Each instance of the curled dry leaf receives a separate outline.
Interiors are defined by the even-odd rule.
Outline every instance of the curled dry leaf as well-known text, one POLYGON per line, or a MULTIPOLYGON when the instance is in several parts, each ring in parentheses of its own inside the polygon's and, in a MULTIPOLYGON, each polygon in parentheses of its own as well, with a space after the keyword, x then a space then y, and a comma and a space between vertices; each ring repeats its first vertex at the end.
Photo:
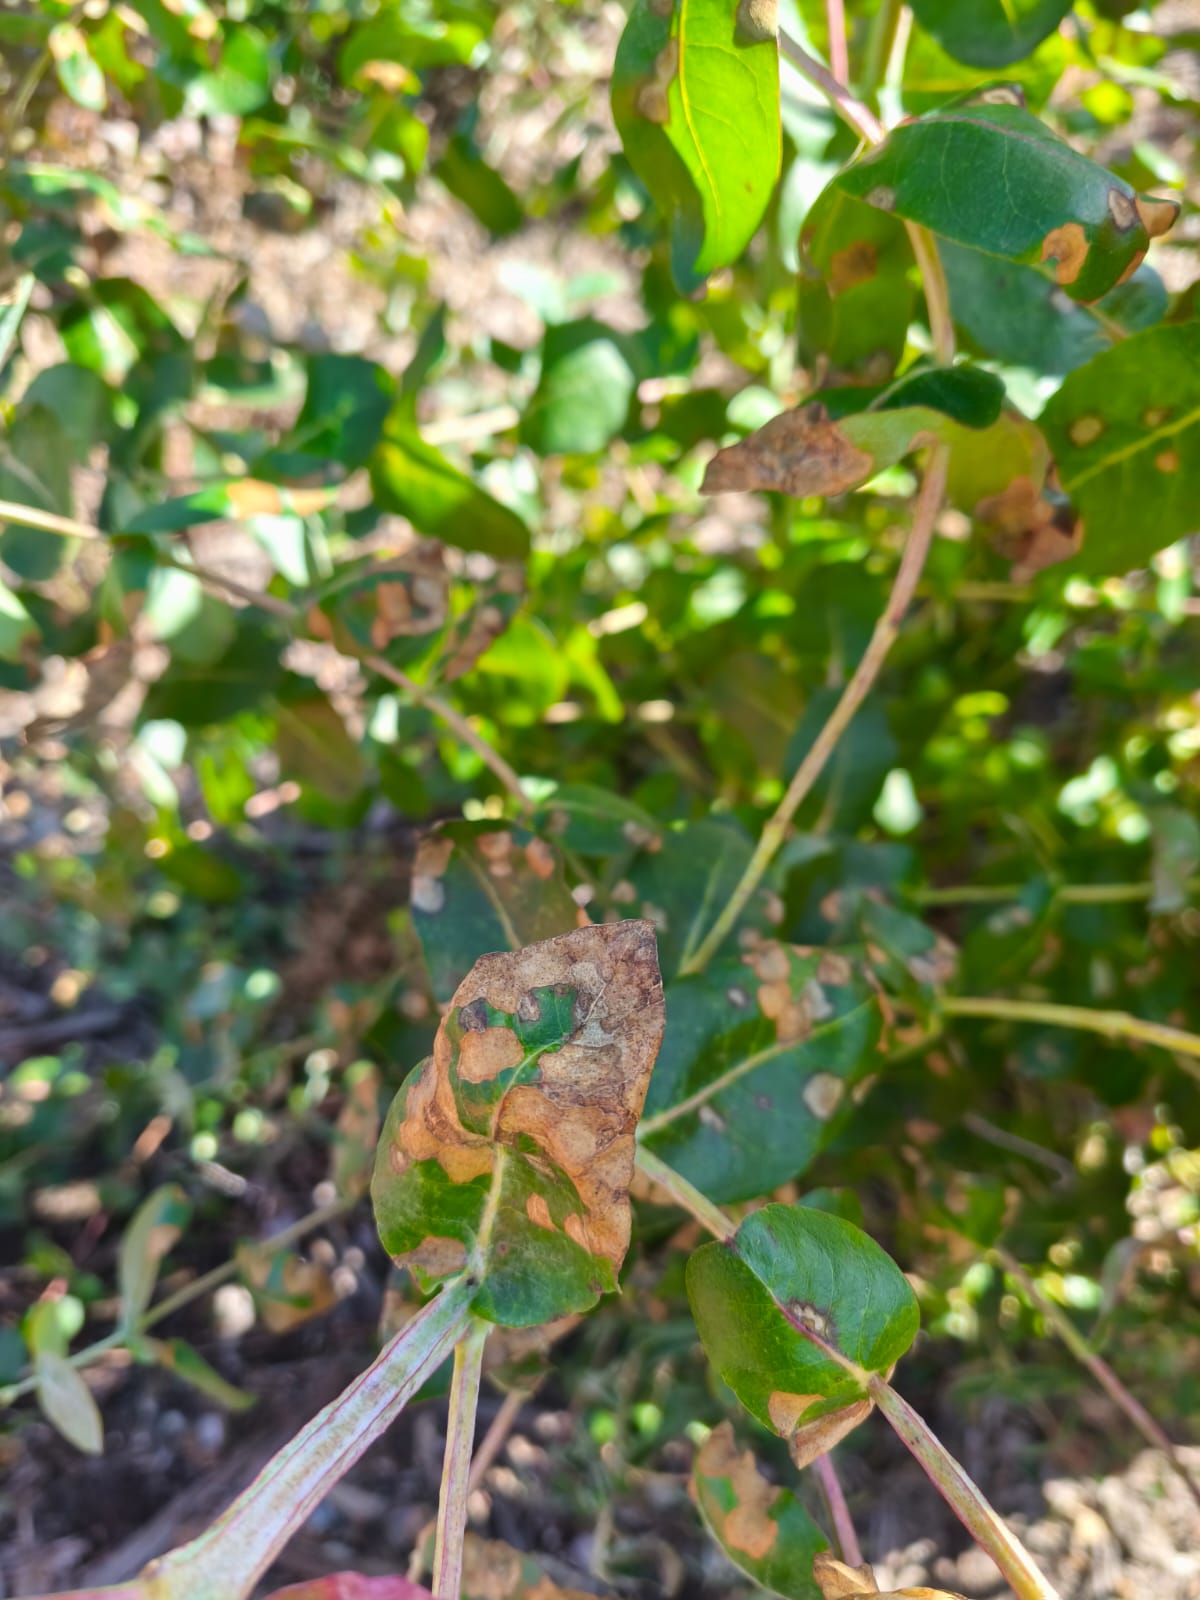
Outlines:
POLYGON ((454 995, 436 1036, 433 1055, 412 1074, 392 1106, 377 1157, 372 1191, 381 1238, 393 1257, 429 1283, 467 1269, 480 1280, 476 1311, 509 1326, 528 1326, 589 1307, 614 1284, 629 1241, 635 1131, 664 1027, 664 1008, 653 926, 644 920, 586 927, 517 951, 480 957, 454 995))
POLYGON ((963 1600, 952 1592, 923 1587, 908 1588, 881 1594, 870 1564, 852 1568, 825 1551, 815 1556, 813 1563, 813 1576, 825 1600, 864 1600, 868 1597, 876 1597, 880 1600, 935 1600, 963 1600))
POLYGON ((813 495, 832 495, 848 491, 867 479, 876 470, 872 456, 852 442, 841 425, 830 420, 824 407, 816 403, 777 416, 744 440, 720 450, 708 466, 702 486, 704 492, 774 490, 799 498, 813 495))

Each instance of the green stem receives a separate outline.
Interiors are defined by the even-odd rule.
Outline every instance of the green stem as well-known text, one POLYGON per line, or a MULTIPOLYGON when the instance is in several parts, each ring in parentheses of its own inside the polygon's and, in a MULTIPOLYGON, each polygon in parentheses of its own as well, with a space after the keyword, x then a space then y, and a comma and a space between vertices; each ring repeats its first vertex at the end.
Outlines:
POLYGON ((772 816, 767 820, 745 871, 705 938, 681 968, 681 976, 702 971, 732 930, 787 837, 795 813, 819 779, 844 732, 874 684, 895 641, 927 557, 946 481, 948 450, 939 444, 931 453, 913 515, 913 522, 893 587, 867 647, 830 716, 806 754, 772 816))
POLYGON ((990 1555, 1019 1600, 1060 1600, 1039 1569, 1031 1556, 918 1413, 881 1377, 875 1374, 868 1383, 871 1397, 908 1449, 912 1453, 977 1544, 990 1555))
POLYGON ((1128 1012, 995 997, 945 996, 941 1004, 944 1015, 1037 1023, 1100 1034, 1111 1039, 1125 1038, 1155 1045, 1180 1057, 1179 1065, 1200 1080, 1200 1066, 1192 1065, 1192 1058, 1200 1058, 1200 1036, 1175 1027, 1139 1018, 1128 1012))
POLYGON ((1127 1417, 1146 1441, 1164 1455, 1183 1483, 1194 1502, 1200 1507, 1200 1487, 1184 1465, 1174 1445, 1159 1423, 1126 1387, 1108 1363, 1091 1347, 1061 1308, 1045 1296, 1025 1268, 1005 1248, 997 1246, 990 1253, 1008 1275, 1020 1285, 1030 1302, 1049 1323, 1072 1355, 1092 1376, 1127 1417))
POLYGON ((813 1460, 812 1467, 826 1505, 838 1548, 839 1558, 849 1567, 862 1567, 863 1556, 842 1487, 834 1465, 831 1452, 826 1451, 813 1460))
MULTIPOLYGON (((1027 886, 1023 884, 999 885, 965 885, 921 888, 914 891, 914 899, 923 906, 989 905, 1020 899, 1027 886)), ((1061 885, 1053 888, 1053 899, 1065 904, 1112 904, 1146 902, 1154 897, 1158 886, 1149 882, 1061 885)), ((1188 895, 1200 893, 1200 878, 1192 878, 1183 885, 1183 891, 1188 895)))
POLYGON ((902 0, 882 0, 872 22, 868 36, 865 59, 860 81, 861 98, 868 103, 873 102, 886 73, 902 8, 902 0))
POLYGON ((331 1489, 387 1427, 463 1336, 470 1322, 470 1303, 478 1285, 461 1276, 424 1307, 383 1350, 375 1362, 295 1436, 272 1460, 215 1524, 198 1538, 148 1567, 142 1577, 153 1600, 245 1600, 279 1551, 331 1489))
POLYGON ((473 1447, 484 1348, 491 1324, 477 1319, 455 1349, 453 1378, 450 1392, 446 1443, 436 1528, 433 1574, 434 1600, 459 1600, 473 1447))
POLYGON ((636 1165, 643 1175, 667 1192, 678 1205, 687 1212, 718 1240, 729 1240, 736 1231, 736 1224, 726 1214, 685 1178, 639 1143, 636 1154, 636 1165))

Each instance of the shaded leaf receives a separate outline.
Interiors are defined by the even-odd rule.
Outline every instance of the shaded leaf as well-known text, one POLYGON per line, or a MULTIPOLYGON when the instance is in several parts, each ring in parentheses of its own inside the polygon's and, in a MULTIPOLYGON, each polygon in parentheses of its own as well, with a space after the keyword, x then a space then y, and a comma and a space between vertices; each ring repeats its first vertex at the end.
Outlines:
POLYGON ((669 8, 654 0, 636 0, 617 51, 612 80, 613 114, 629 161, 671 226, 673 272, 684 287, 738 258, 756 231, 773 191, 781 163, 778 48, 774 36, 752 27, 753 6, 735 7, 730 0, 680 0, 669 8))
POLYGON ((986 356, 1053 376, 1071 371, 1111 345, 1114 327, 1127 335, 1162 320, 1168 301, 1162 281, 1151 267, 1141 266, 1133 277, 1109 291, 1091 306, 1077 304, 1042 271, 944 240, 940 251, 947 275, 954 319, 986 356))
POLYGON ((499 949, 513 950, 567 932, 579 925, 581 914, 566 885, 557 852, 544 841, 519 831, 487 824, 458 823, 446 825, 421 841, 413 866, 411 902, 414 925, 421 942, 435 1000, 447 1003, 480 955, 499 949))
POLYGON ((473 1308, 489 1320, 522 1327, 588 1308, 615 1283, 629 1240, 635 1130, 663 1029, 663 1003, 653 929, 645 921, 586 927, 525 949, 482 956, 457 991, 436 1035, 433 1056, 411 1074, 388 1113, 371 1190, 381 1237, 391 1256, 429 1283, 467 1269, 480 1282, 473 1308))
POLYGON ((328 1311, 336 1304, 337 1297, 329 1270, 321 1263, 306 1260, 285 1250, 273 1249, 269 1240, 260 1245, 244 1242, 238 1245, 235 1256, 241 1276, 252 1294, 258 1313, 266 1327, 273 1333, 287 1332, 328 1311))
POLYGON ((322 488, 291 489, 258 479, 240 478, 212 484, 200 490, 150 506, 132 517, 117 530, 126 534, 151 534, 181 531, 217 519, 242 520, 258 516, 276 516, 289 513, 302 517, 323 510, 331 504, 335 490, 322 488))
POLYGON ((560 840, 567 849, 586 856, 607 857, 622 856, 640 849, 652 852, 660 847, 664 831, 656 818, 632 802, 603 788, 586 784, 562 784, 539 813, 539 826, 555 840, 560 840))
POLYGON ((1048 403, 1039 420, 1053 451, 1062 487, 1082 515, 1085 529, 1081 564, 1092 573, 1119 573, 1144 564, 1150 556, 1200 525, 1200 324, 1192 323, 1148 329, 1116 345, 1071 373, 1048 403))
POLYGON ((536 1558, 501 1541, 484 1539, 469 1532, 464 1540, 462 1594, 464 1600, 594 1600, 594 1595, 562 1587, 549 1578, 536 1558))
POLYGON ((850 1223, 816 1209, 770 1204, 746 1218, 731 1241, 707 1244, 689 1258, 686 1286, 701 1339, 712 1365, 750 1413, 789 1442, 815 1421, 836 1434, 839 1412, 852 1427, 869 1408, 868 1380, 873 1373, 887 1373, 912 1342, 920 1325, 917 1301, 902 1273, 878 1245, 850 1223))
POLYGON ((103 1422, 94 1397, 77 1369, 64 1356, 53 1350, 41 1348, 35 1356, 35 1375, 38 1381, 38 1402, 45 1417, 65 1439, 85 1454, 99 1455, 103 1448, 103 1422))
POLYGON ((64 90, 77 104, 91 111, 103 111, 107 103, 107 92, 103 72, 90 54, 86 35, 72 22, 61 22, 51 29, 47 42, 58 79, 64 90))
POLYGON ((159 1365, 172 1372, 227 1411, 238 1413, 249 1409, 257 1403, 257 1398, 226 1380, 190 1344, 180 1339, 162 1340, 144 1339, 142 1345, 159 1365))
POLYGON ((369 1576, 352 1572, 342 1572, 296 1584, 272 1592, 267 1600, 432 1600, 430 1590, 401 1576, 369 1576))
POLYGON ((1178 202, 1139 195, 1128 184, 1071 148, 1019 104, 966 102, 901 125, 833 180, 839 188, 885 211, 925 225, 942 236, 1001 257, 1044 267, 1073 300, 1095 301, 1138 268, 1151 239, 1168 231, 1179 212, 1178 202))
POLYGON ((305 399, 292 430, 268 456, 257 463, 257 469, 299 479, 311 473, 327 473, 332 462, 348 472, 365 464, 378 441, 393 400, 394 381, 383 367, 360 356, 323 352, 308 357, 305 399))
POLYGON ((866 1600, 870 1597, 876 1597, 880 1600, 962 1600, 962 1597, 950 1592, 926 1587, 910 1588, 880 1594, 873 1570, 868 1563, 854 1568, 825 1552, 817 1555, 813 1562, 813 1577, 824 1600, 866 1600))
POLYGON ((802 362, 824 357, 835 379, 858 373, 868 382, 883 382, 890 377, 903 354, 918 292, 908 275, 913 260, 907 232, 899 219, 829 185, 809 210, 801 232, 801 268, 797 296, 798 349, 802 362))
POLYGON ((195 663, 173 658, 165 673, 150 688, 142 708, 145 720, 170 719, 190 728, 225 721, 261 703, 272 694, 281 678, 280 642, 270 630, 271 618, 249 606, 237 612, 237 631, 229 647, 216 661, 195 663))
POLYGON ((379 508, 406 515, 418 532, 462 549, 481 551, 502 560, 521 560, 529 550, 529 531, 522 519, 455 468, 440 451, 420 438, 406 400, 394 408, 385 425, 383 438, 371 456, 371 481, 379 508))
POLYGON ((524 222, 524 213, 519 199, 501 175, 485 160, 472 140, 461 134, 450 139, 441 158, 433 168, 434 173, 450 192, 465 205, 491 234, 502 237, 518 230, 524 222))
POLYGON ((1003 67, 1026 56, 1056 28, 1071 8, 1072 0, 913 0, 913 13, 920 25, 933 35, 948 54, 961 61, 982 68, 1003 67))
POLYGON ((178 1185, 166 1185, 154 1191, 140 1206, 128 1225, 122 1238, 118 1261, 118 1282, 122 1305, 122 1323, 127 1328, 133 1328, 149 1304, 162 1260, 173 1246, 190 1219, 190 1205, 184 1192, 178 1185))
POLYGON ((19 662, 23 659, 26 644, 38 637, 39 630, 21 598, 0 581, 0 661, 19 662))
POLYGON ((648 1097, 641 1136, 652 1151, 719 1204, 763 1195, 803 1172, 846 1118, 853 1083, 876 1065, 880 1026, 875 992, 858 967, 843 952, 802 950, 771 941, 756 944, 738 961, 727 960, 710 966, 704 974, 678 980, 668 988, 668 1024, 648 1097))
POLYGON ((538 385, 521 419, 520 440, 540 454, 599 452, 623 430, 637 382, 622 340, 612 329, 592 318, 548 326, 543 343, 541 372, 538 385))
POLYGON ((379 1070, 372 1063, 364 1061, 355 1063, 346 1073, 345 1095, 335 1128, 331 1176, 336 1192, 340 1197, 356 1199, 368 1189, 381 1123, 379 1101, 381 1082, 379 1070))
POLYGON ((811 1600, 819 1592, 812 1575, 814 1557, 829 1546, 824 1535, 790 1490, 773 1484, 760 1472, 752 1450, 738 1452, 731 1423, 725 1421, 712 1431, 697 1453, 692 1476, 692 1492, 708 1528, 734 1565, 767 1591, 794 1600, 811 1600))
POLYGON ((337 804, 347 805, 359 796, 367 779, 367 764, 359 744, 350 734, 341 716, 325 695, 315 691, 281 701, 276 708, 276 745, 281 773, 337 804))

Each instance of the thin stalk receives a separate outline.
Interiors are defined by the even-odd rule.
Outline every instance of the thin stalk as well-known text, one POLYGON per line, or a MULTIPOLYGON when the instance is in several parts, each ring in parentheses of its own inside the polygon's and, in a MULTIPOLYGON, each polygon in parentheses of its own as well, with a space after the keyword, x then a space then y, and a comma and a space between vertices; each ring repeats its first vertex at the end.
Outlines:
POLYGON ((830 1452, 825 1452, 812 1463, 812 1469, 818 1481, 829 1516, 841 1560, 848 1566, 861 1567, 865 1562, 845 1497, 830 1452))
POLYGON ((744 873, 707 935, 681 970, 682 975, 702 971, 735 925, 787 837, 795 813, 819 779, 844 732, 874 684, 899 632, 929 551, 946 481, 948 451, 940 444, 932 451, 914 510, 913 523, 888 601, 863 655, 830 716, 804 758, 771 818, 767 821, 744 873))
POLYGON ((826 0, 826 12, 831 73, 836 82, 842 85, 848 85, 849 71, 844 0, 826 0))
MULTIPOLYGON (((926 906, 982 905, 1005 903, 1019 898, 1027 886, 1023 884, 965 885, 920 888, 914 891, 914 897, 919 904, 926 906)), ((1065 904, 1113 904, 1146 902, 1154 897, 1157 886, 1150 882, 1057 885, 1053 890, 1053 899, 1065 904)), ((1200 893, 1200 878, 1191 878, 1182 887, 1188 895, 1200 893)))
POLYGON ((945 1015, 1038 1023, 1100 1034, 1111 1039, 1124 1038, 1157 1046, 1179 1057, 1179 1066, 1200 1080, 1200 1067, 1192 1064, 1193 1059, 1200 1059, 1200 1036, 1182 1029, 1136 1017, 1128 1012, 995 997, 945 996, 941 1005, 945 1015))
POLYGON ((668 1193, 677 1204, 688 1213, 718 1240, 729 1240, 736 1231, 736 1223, 679 1173, 639 1143, 636 1155, 636 1165, 644 1175, 668 1193))
POLYGON ((815 87, 823 93, 834 110, 861 139, 870 144, 880 144, 886 135, 883 125, 869 108, 850 94, 849 90, 827 69, 799 45, 785 30, 779 29, 779 42, 782 55, 815 87))
POLYGON ((860 84, 861 98, 868 102, 873 101, 884 79, 890 57, 902 8, 901 0, 882 0, 872 21, 867 41, 866 54, 860 84))
POLYGON ((243 1600, 289 1539, 374 1440, 382 1434, 414 1394, 461 1339, 470 1322, 470 1303, 477 1286, 467 1277, 459 1277, 422 1309, 383 1350, 375 1362, 295 1436, 206 1533, 147 1568, 142 1578, 154 1600, 243 1600))
POLYGON ((456 1345, 447 1426, 447 1433, 435 1536, 433 1591, 436 1600, 459 1600, 461 1584, 471 1465, 484 1348, 491 1324, 475 1319, 465 1337, 456 1345))
POLYGON ((1200 1508, 1200 1486, 1184 1465, 1174 1445, 1159 1423, 1126 1387, 1109 1364, 1088 1343, 1060 1307, 1045 1296, 1025 1268, 1004 1248, 997 1246, 990 1253, 1008 1275, 1020 1284, 1028 1299, 1052 1327, 1072 1355, 1090 1374, 1128 1418, 1145 1440, 1164 1455, 1183 1483, 1194 1502, 1200 1508))
POLYGON ((1019 1600, 1060 1600, 1057 1594, 1036 1565, 1032 1557, 918 1413, 879 1375, 872 1376, 868 1388, 878 1407, 979 1546, 990 1555, 1019 1600))

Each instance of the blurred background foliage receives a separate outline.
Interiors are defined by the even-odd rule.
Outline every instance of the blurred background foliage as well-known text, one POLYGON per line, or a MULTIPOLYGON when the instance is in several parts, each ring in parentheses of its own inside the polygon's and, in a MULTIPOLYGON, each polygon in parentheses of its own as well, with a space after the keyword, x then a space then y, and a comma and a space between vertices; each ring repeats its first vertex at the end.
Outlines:
MULTIPOLYGON (((867 640, 889 588, 916 478, 906 465, 835 501, 698 495, 707 458, 808 391, 822 337, 797 290, 800 225, 852 142, 798 77, 784 75, 784 175, 765 224, 742 259, 689 298, 673 286, 665 230, 614 137, 606 90, 625 9, 566 0, 40 4, 0 7, 0 499, 35 514, 0 519, 0 1084, 1 1383, 20 1381, 39 1351, 107 1330, 127 1220, 156 1185, 181 1185, 194 1214, 169 1262, 176 1285, 311 1210, 359 1196, 377 1110, 427 1048, 451 975, 488 945, 488 874, 439 918, 448 879, 421 860, 432 825, 463 817, 487 841, 519 819, 554 851, 556 881, 595 917, 642 911, 661 923, 665 976, 674 977, 696 917, 711 919, 867 640), (523 780, 526 813, 462 729, 463 719, 523 780)), ((961 511, 948 509, 904 637, 813 795, 750 922, 801 946, 849 937, 832 892, 895 906, 958 947, 956 986, 1199 1025, 1200 719, 1196 550, 1185 540, 1123 578, 1023 570, 961 511)), ((1159 1413, 1195 1424, 1199 1366, 1200 1093, 1194 1063, 1099 1035, 949 1016, 912 994, 872 1078, 801 1181, 835 1186, 916 1278, 939 1371, 1067 1416, 1074 1367, 989 1250, 1000 1240, 1159 1413)), ((1191 314, 1197 267, 1195 7, 1091 0, 1005 72, 1044 119, 1135 186, 1176 192, 1184 217, 1139 278, 1143 321, 1191 314)), ((663 1212, 646 1205, 631 1301, 609 1306, 574 1348, 597 1448, 610 1434, 583 1369, 642 1350, 646 1364, 618 1407, 627 1457, 721 1407, 699 1384, 664 1393, 660 1362, 692 1341, 663 1212)), ((1086 312, 1056 306, 1052 338, 973 312, 970 265, 947 252, 962 340, 1033 411, 1098 347, 1086 312)), ((916 114, 997 74, 956 60, 920 25, 879 94, 887 115, 916 114)), ((292 1328, 370 1276, 360 1254, 349 1278, 275 1284, 242 1260, 254 1320, 292 1328)), ((929 346, 915 279, 868 317, 892 319, 897 360, 929 346)), ((793 0, 790 25, 823 49, 823 8, 793 0)), ((852 62, 871 50, 873 5, 851 6, 852 62)))

